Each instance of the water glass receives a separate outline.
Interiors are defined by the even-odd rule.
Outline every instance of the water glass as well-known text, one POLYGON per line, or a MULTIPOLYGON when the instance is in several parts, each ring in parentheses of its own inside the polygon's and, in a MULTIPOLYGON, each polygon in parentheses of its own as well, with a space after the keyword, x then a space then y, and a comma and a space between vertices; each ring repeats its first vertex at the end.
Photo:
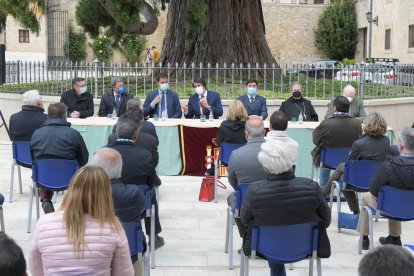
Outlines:
POLYGON ((205 122, 206 120, 206 116, 204 114, 200 116, 200 120, 201 122, 205 122))

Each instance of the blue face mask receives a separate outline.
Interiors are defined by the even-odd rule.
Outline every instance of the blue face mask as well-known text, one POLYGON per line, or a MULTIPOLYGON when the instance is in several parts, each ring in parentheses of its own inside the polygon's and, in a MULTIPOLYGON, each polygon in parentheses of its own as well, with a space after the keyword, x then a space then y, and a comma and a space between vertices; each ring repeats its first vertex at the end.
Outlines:
POLYGON ((118 94, 122 95, 123 93, 124 95, 125 89, 122 85, 122 87, 119 87, 118 90, 118 94))
POLYGON ((86 86, 84 87, 80 87, 79 92, 81 93, 79 94, 83 94, 87 92, 87 87, 86 86))
POLYGON ((167 83, 164 83, 160 84, 160 90, 163 91, 167 91, 169 88, 169 84, 167 83))
POLYGON ((247 90, 248 95, 252 96, 256 95, 257 91, 257 89, 253 87, 248 87, 247 90))

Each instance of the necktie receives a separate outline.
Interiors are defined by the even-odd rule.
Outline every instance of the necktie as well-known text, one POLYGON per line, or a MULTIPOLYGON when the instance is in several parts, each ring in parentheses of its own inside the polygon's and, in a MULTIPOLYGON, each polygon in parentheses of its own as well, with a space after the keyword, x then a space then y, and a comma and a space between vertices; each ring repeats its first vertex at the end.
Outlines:
POLYGON ((119 109, 120 103, 120 96, 118 95, 115 96, 115 101, 117 108, 118 109, 119 109))
MULTIPOLYGON (((201 103, 202 102, 200 102, 202 113, 202 116, 205 112, 205 108, 201 103)), ((202 97, 202 100, 206 99, 205 98, 204 94, 202 97)))
POLYGON ((161 96, 161 107, 160 114, 162 117, 162 112, 165 111, 166 111, 166 97, 165 93, 162 93, 161 96))
POLYGON ((250 107, 252 110, 254 103, 254 97, 250 97, 250 107))

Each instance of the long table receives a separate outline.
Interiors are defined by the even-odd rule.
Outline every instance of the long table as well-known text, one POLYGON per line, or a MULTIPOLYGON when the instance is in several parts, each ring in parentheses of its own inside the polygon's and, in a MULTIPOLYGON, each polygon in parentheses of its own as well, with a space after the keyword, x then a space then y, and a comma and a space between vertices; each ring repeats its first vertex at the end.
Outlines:
MULTIPOLYGON (((201 122, 200 120, 184 119, 168 119, 164 121, 160 120, 156 121, 149 119, 155 125, 159 141, 159 164, 156 171, 160 175, 204 175, 205 167, 206 145, 213 145, 212 141, 220 125, 223 120, 217 120, 201 122)), ((289 136, 298 142, 299 146, 298 158, 296 168, 296 176, 310 177, 312 168, 312 162, 311 151, 314 147, 312 140, 312 132, 319 124, 319 122, 305 122, 301 123, 295 122, 289 122, 287 131, 289 136)), ((112 128, 116 121, 112 119, 103 117, 90 117, 86 119, 68 119, 72 126, 80 132, 84 139, 91 157, 96 150, 101 147, 106 145, 108 136, 112 133, 112 128)), ((394 143, 394 138, 392 130, 390 128, 387 134, 392 144, 394 143)), ((264 121, 265 127, 269 128, 269 121, 264 121)))

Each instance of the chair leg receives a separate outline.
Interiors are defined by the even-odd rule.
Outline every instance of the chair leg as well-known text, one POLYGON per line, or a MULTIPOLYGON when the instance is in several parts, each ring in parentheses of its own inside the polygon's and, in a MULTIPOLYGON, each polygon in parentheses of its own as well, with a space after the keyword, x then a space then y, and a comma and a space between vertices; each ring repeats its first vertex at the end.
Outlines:
POLYGON ((231 209, 229 206, 229 220, 228 224, 229 232, 228 251, 229 263, 229 270, 232 270, 233 268, 233 217, 231 213, 231 209))
MULTIPOLYGON (((229 210, 227 210, 227 214, 226 218, 227 216, 226 223, 226 231, 225 242, 225 246, 224 253, 228 253, 229 236, 229 223, 230 217, 229 210)), ((229 206, 228 209, 230 208, 229 206)))
POLYGON ((244 254, 243 250, 241 250, 240 259, 240 276, 245 276, 244 273, 244 254))
POLYGON ((57 196, 59 192, 57 191, 56 190, 53 194, 53 198, 52 199, 53 203, 56 203, 57 201, 57 196))
POLYGON ((14 177, 14 172, 15 162, 14 160, 11 166, 11 175, 9 187, 9 203, 12 203, 13 193, 14 177))
POLYGON ((214 202, 217 203, 217 199, 218 177, 218 164, 219 166, 218 160, 215 161, 214 178, 214 202))
POLYGON ((333 202, 334 192, 336 184, 334 181, 331 187, 330 200, 329 206, 331 211, 332 214, 332 210, 333 202))
POLYGON ((378 221, 380 215, 380 213, 377 209, 376 211, 375 218, 375 222, 379 222, 378 221))
POLYGON ((39 196, 39 192, 36 184, 34 182, 34 189, 36 201, 36 207, 37 221, 40 217, 40 213, 39 202, 40 201, 39 196))
MULTIPOLYGON (((337 202, 337 207, 338 221, 339 219, 339 214, 341 211, 341 189, 339 185, 337 187, 337 192, 336 196, 337 202)), ((338 227, 338 233, 341 233, 341 228, 338 227)), ((339 226, 339 223, 338 224, 339 226)))
POLYGON ((309 260, 309 276, 313 276, 313 271, 314 261, 316 253, 314 251, 310 259, 309 260))
POLYGON ((155 192, 156 200, 158 204, 158 208, 159 206, 159 187, 157 187, 159 186, 155 187, 155 192))
POLYGON ((243 253, 244 265, 243 263, 244 276, 248 276, 249 274, 249 257, 244 255, 243 253))
POLYGON ((150 263, 148 251, 144 253, 144 276, 150 276, 150 263))
POLYGON ((3 212, 3 208, 0 204, 0 221, 1 231, 5 232, 4 216, 3 212))
POLYGON ((32 212, 33 199, 34 195, 34 190, 33 186, 30 186, 29 204, 28 216, 27 229, 27 233, 30 233, 31 231, 32 212))
POLYGON ((151 254, 150 259, 150 263, 151 269, 154 269, 155 267, 155 207, 156 206, 152 205, 151 212, 151 219, 150 242, 151 254))
MULTIPOLYGON (((374 242, 373 227, 373 223, 372 219, 373 217, 371 209, 367 208, 366 208, 368 213, 369 221, 369 231, 370 243, 370 247, 369 247, 371 251, 374 247, 374 242)), ((378 214, 378 211, 377 212, 378 214)))
POLYGON ((22 185, 21 170, 21 166, 19 165, 17 165, 18 173, 19 180, 19 184, 20 194, 22 194, 22 185))
POLYGON ((317 274, 318 276, 322 276, 322 271, 321 262, 321 258, 318 258, 316 259, 317 263, 317 274))

